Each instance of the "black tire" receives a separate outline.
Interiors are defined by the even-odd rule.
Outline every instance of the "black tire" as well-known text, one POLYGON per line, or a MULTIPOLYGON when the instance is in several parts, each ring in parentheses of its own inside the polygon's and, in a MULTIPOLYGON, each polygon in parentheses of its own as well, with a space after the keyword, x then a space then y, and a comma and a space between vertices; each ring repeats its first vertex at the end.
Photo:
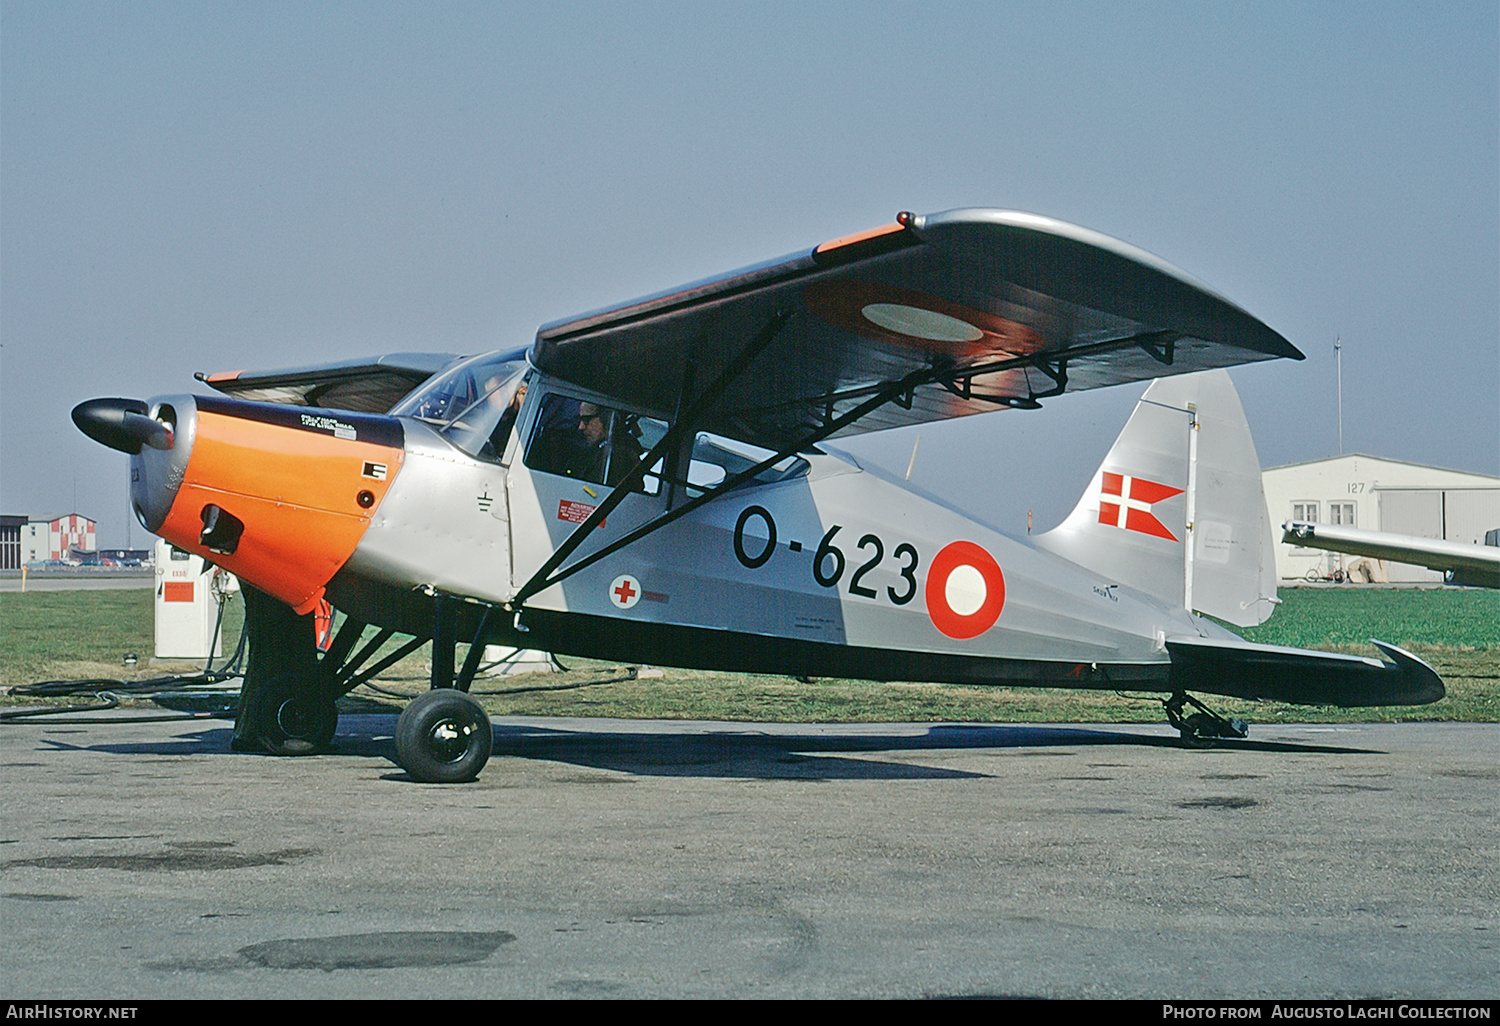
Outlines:
POLYGON ((399 717, 395 733, 398 761, 415 781, 434 783, 457 783, 474 779, 486 763, 492 751, 493 738, 490 720, 477 702, 467 694, 451 689, 442 688, 428 691, 412 701, 399 717))
POLYGON ((296 756, 319 753, 327 749, 336 731, 338 714, 335 700, 319 686, 308 686, 296 675, 283 675, 273 679, 255 693, 251 700, 249 711, 253 732, 271 754, 296 756))
POLYGON ((1214 747, 1216 735, 1212 718, 1200 712, 1187 717, 1179 728, 1180 738, 1185 747, 1198 749, 1209 749, 1214 747))

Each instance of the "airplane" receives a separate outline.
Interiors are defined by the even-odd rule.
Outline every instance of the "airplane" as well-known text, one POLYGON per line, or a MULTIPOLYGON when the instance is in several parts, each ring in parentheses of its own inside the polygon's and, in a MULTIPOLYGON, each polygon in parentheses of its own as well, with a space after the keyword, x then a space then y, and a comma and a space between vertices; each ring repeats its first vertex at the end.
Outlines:
POLYGON ((396 723, 397 757, 412 779, 444 783, 474 779, 492 750, 490 721, 468 693, 485 642, 643 664, 804 676, 1127 690, 1161 694, 1168 719, 1190 744, 1246 735, 1244 723, 1216 715, 1191 693, 1346 706, 1429 703, 1444 696, 1441 678, 1417 657, 1379 641, 1380 659, 1251 644, 1225 627, 1262 623, 1276 604, 1272 541, 1253 442, 1225 366, 1303 355, 1275 330, 1161 258, 1094 231, 1025 212, 971 208, 914 216, 729 273, 540 327, 530 346, 464 358, 403 354, 282 371, 197 375, 220 394, 91 399, 74 408, 73 421, 93 439, 130 454, 132 508, 146 529, 235 573, 243 581, 250 648, 235 744, 287 755, 323 750, 334 736, 337 698, 430 639, 432 688, 409 704, 396 723), (838 449, 830 439, 995 410, 1029 410, 1068 392, 1155 379, 1066 521, 1036 538, 1017 539, 838 449), (328 601, 346 616, 326 654, 313 644, 313 612, 328 601), (411 636, 394 654, 369 662, 394 634, 411 636))
POLYGON ((1284 543, 1413 564, 1445 572, 1447 584, 1500 589, 1500 544, 1489 540, 1498 532, 1490 531, 1485 544, 1481 545, 1301 521, 1288 521, 1282 525, 1284 543))

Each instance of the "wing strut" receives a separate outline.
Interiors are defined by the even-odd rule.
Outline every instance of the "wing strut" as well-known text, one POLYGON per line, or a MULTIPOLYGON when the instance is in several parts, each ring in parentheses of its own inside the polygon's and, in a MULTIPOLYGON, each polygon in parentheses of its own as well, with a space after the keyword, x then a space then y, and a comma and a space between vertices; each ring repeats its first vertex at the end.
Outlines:
POLYGON ((684 410, 681 403, 691 388, 697 365, 690 361, 685 368, 677 418, 658 442, 637 463, 583 522, 579 524, 523 586, 512 601, 512 605, 519 606, 537 592, 561 580, 597 559, 597 555, 555 576, 550 576, 589 535, 644 478, 650 467, 679 448, 682 440, 692 428, 705 408, 718 399, 759 354, 775 339, 793 314, 788 308, 775 312, 761 330, 707 388, 684 410))
MULTIPOLYGON (((910 410, 914 390, 919 386, 937 384, 964 401, 978 400, 1012 408, 1036 409, 1042 406, 1038 400, 1064 394, 1068 385, 1068 365, 1071 360, 1097 356, 1125 349, 1140 348, 1165 365, 1173 365, 1176 340, 1182 336, 1172 332, 1151 331, 1055 350, 1045 350, 958 368, 947 360, 902 378, 909 387, 893 401, 910 410), (1030 371, 1033 367, 1052 380, 1051 386, 1041 391, 1029 390, 1026 396, 984 393, 973 389, 973 381, 986 376, 1012 370, 1030 371)), ((821 399, 825 411, 831 411, 835 404, 880 392, 886 385, 867 385, 828 395, 821 399)), ((749 412, 762 415, 781 406, 770 406, 749 412)))
MULTIPOLYGON (((791 316, 791 310, 778 310, 750 343, 671 425, 665 435, 523 585, 508 607, 519 608, 532 596, 739 486, 787 457, 819 442, 890 402, 908 407, 917 386, 937 383, 965 400, 978 399, 1021 408, 1040 408, 1039 399, 1064 393, 1067 386, 1068 360, 1141 345, 1159 359, 1170 357, 1172 341, 1159 332, 1143 333, 1050 352, 1041 352, 991 362, 956 373, 951 367, 934 366, 915 370, 898 380, 828 397, 820 426, 759 463, 684 504, 673 508, 557 573, 559 567, 662 458, 675 451, 705 409, 719 397, 780 332, 791 316), (1052 387, 1025 397, 989 395, 973 391, 972 379, 1001 370, 1037 368, 1052 381, 1052 387), (869 394, 869 398, 842 415, 832 416, 835 401, 869 394)), ((684 371, 684 394, 691 385, 694 369, 690 364, 684 371)))
MULTIPOLYGON (((897 401, 918 384, 931 380, 931 370, 923 369, 880 387, 876 394, 857 407, 831 420, 757 464, 727 479, 714 488, 680 506, 673 508, 546 579, 541 579, 544 571, 549 572, 562 561, 557 552, 518 593, 511 605, 518 606, 535 593, 574 574, 626 546, 656 531, 739 486, 789 456, 815 444, 890 402, 897 401)), ((593 529, 587 520, 567 540, 571 543, 583 531, 593 529)), ((605 507, 601 504, 589 521, 596 521, 605 507)), ((640 471, 652 457, 649 453, 636 468, 640 471)), ((622 495, 626 485, 622 482, 615 492, 622 495)), ((568 545, 568 554, 577 547, 568 545)))

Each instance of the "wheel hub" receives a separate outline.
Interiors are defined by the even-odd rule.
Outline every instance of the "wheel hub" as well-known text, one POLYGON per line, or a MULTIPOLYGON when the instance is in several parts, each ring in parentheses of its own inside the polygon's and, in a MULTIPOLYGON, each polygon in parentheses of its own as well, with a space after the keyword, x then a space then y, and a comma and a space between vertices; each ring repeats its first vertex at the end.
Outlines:
POLYGON ((444 762, 457 762, 467 752, 474 729, 472 725, 459 723, 450 719, 444 719, 434 724, 428 734, 429 745, 433 755, 444 762))
POLYGON ((314 718, 308 708, 295 699, 288 699, 277 708, 276 723, 288 738, 304 739, 311 736, 314 718))

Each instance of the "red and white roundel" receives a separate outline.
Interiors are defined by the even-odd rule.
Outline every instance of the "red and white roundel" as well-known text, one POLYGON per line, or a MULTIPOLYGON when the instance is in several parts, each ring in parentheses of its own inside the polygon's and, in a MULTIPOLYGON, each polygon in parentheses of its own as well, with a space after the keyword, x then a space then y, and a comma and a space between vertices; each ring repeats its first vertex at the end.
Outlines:
POLYGON ((1005 599, 1004 577, 994 558, 982 547, 970 541, 955 541, 941 549, 931 563, 925 583, 925 599, 930 619, 938 630, 949 637, 962 640, 978 636, 995 624, 1002 610, 1005 599))
POLYGON ((942 354, 964 361, 1037 352, 1045 347, 1045 339, 1033 328, 1000 316, 920 292, 884 285, 845 279, 816 281, 804 290, 804 299, 810 311, 828 323, 863 337, 942 354))
POLYGON ((608 592, 610 600, 615 607, 621 609, 630 609, 639 602, 642 592, 639 581, 631 575, 626 574, 615 578, 611 584, 608 592))

